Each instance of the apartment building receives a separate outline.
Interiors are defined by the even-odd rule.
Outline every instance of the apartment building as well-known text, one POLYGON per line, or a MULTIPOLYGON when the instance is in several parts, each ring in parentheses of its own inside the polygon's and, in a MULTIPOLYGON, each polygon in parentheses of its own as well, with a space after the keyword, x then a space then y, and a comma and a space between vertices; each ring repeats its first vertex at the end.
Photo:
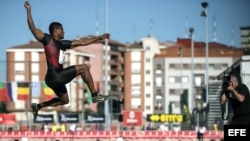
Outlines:
POLYGON ((241 32, 241 47, 244 48, 249 48, 250 46, 250 26, 245 26, 240 28, 241 32))

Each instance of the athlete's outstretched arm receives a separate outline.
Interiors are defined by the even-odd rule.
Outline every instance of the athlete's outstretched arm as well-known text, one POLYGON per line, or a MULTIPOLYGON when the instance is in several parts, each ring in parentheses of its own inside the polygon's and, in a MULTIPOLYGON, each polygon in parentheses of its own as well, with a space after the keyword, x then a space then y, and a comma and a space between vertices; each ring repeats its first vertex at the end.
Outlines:
POLYGON ((100 36, 87 38, 89 37, 86 38, 83 38, 79 40, 73 40, 71 46, 71 48, 74 48, 80 46, 84 46, 97 42, 101 41, 105 39, 109 39, 110 38, 110 34, 106 33, 100 36))
POLYGON ((33 21, 31 11, 31 6, 29 2, 27 0, 24 5, 25 9, 26 7, 27 13, 27 19, 28 25, 30 30, 34 36, 38 41, 42 40, 44 36, 44 34, 40 29, 36 28, 36 27, 33 21))

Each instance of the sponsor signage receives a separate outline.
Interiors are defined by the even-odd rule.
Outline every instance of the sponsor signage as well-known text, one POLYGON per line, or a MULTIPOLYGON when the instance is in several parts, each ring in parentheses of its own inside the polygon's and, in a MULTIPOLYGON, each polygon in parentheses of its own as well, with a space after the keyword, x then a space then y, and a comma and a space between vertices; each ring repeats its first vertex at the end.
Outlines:
POLYGON ((16 115, 14 114, 0 114, 0 124, 16 124, 16 115))
POLYGON ((35 118, 34 119, 34 123, 53 123, 54 122, 54 118, 52 114, 47 114, 49 115, 39 115, 35 118))
POLYGON ((89 114, 85 115, 85 122, 88 123, 104 123, 105 121, 105 115, 103 114, 89 114))
POLYGON ((142 115, 142 111, 122 111, 123 120, 122 123, 123 126, 142 126, 142 120, 143 116, 142 115))
POLYGON ((146 118, 147 121, 152 122, 183 122, 183 115, 179 114, 148 114, 146 118))
POLYGON ((76 113, 58 113, 58 117, 59 123, 66 123, 64 122, 69 123, 78 123, 79 121, 79 115, 76 113))

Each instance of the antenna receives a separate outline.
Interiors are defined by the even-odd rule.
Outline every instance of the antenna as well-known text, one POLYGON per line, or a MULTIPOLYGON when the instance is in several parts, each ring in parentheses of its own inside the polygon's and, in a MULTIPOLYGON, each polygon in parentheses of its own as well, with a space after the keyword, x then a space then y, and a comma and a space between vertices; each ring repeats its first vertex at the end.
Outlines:
POLYGON ((188 35, 188 17, 186 17, 185 24, 185 38, 186 38, 190 37, 188 35))
POLYGON ((136 41, 135 36, 135 32, 136 28, 134 24, 133 27, 133 38, 132 36, 133 39, 131 40, 136 41))
POLYGON ((98 15, 98 3, 96 1, 96 20, 95 24, 96 36, 100 35, 99 34, 99 28, 98 15))
POLYGON ((234 25, 232 25, 231 30, 231 46, 234 47, 235 47, 234 40, 234 25))
POLYGON ((154 27, 152 27, 155 22, 154 22, 153 18, 150 18, 149 22, 150 26, 150 28, 149 35, 152 36, 152 28, 154 27))
POLYGON ((215 42, 217 42, 217 33, 216 35, 217 26, 215 14, 215 13, 214 11, 213 22, 213 39, 211 39, 215 42))

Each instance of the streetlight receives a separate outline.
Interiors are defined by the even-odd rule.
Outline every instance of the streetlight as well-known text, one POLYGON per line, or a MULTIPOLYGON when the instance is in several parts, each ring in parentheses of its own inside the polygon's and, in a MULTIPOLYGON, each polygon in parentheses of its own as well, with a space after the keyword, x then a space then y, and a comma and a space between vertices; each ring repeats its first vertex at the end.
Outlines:
POLYGON ((183 81, 182 83, 183 79, 182 81, 183 77, 182 79, 183 75, 182 72, 183 74, 182 70, 183 72, 182 68, 183 69, 182 65, 183 67, 183 61, 182 63, 183 56, 182 47, 179 47, 178 50, 177 54, 179 55, 180 59, 180 75, 181 79, 180 80, 181 82, 180 83, 181 85, 180 94, 184 93, 182 92, 183 90, 183 81))
POLYGON ((202 6, 204 10, 202 11, 201 12, 201 16, 204 17, 205 17, 205 21, 206 37, 206 74, 205 78, 206 90, 206 103, 208 103, 208 84, 209 80, 208 67, 209 67, 208 62, 208 51, 209 53, 208 48, 208 18, 207 11, 208 3, 206 2, 202 2, 201 5, 202 6))
MULTIPOLYGON (((190 28, 189 31, 190 34, 189 35, 191 38, 191 93, 193 99, 194 97, 194 46, 193 37, 194 29, 192 28, 190 28)), ((193 105, 193 101, 192 104, 192 109, 194 106, 193 105)))
MULTIPOLYGON (((108 95, 108 69, 107 71, 108 63, 108 41, 109 40, 105 39, 105 76, 104 91, 104 95, 108 95)), ((110 112, 109 105, 108 101, 105 101, 105 110, 104 108, 105 112, 105 130, 109 130, 110 128, 111 123, 110 118, 110 114, 109 114, 110 112)), ((108 0, 105 0, 105 32, 108 33, 108 0)))

